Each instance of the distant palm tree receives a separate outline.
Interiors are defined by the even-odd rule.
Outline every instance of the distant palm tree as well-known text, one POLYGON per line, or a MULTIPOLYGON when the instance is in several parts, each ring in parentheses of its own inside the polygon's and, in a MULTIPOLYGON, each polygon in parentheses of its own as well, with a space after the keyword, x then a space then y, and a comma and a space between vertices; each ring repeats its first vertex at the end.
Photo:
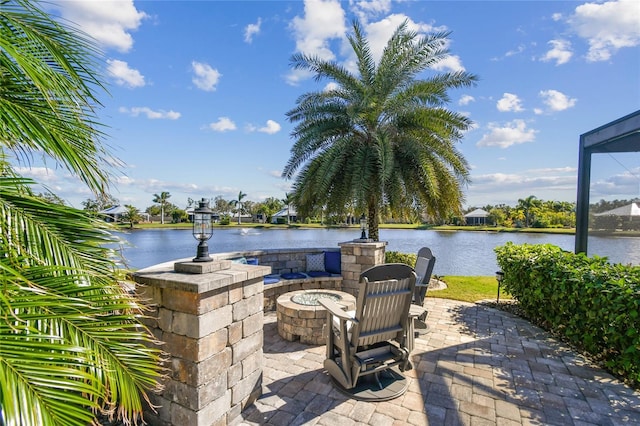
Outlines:
POLYGON ((448 57, 446 31, 421 37, 409 29, 406 21, 396 29, 388 42, 379 62, 375 64, 369 44, 359 23, 353 22, 353 34, 348 37, 356 58, 357 75, 337 63, 302 54, 292 56, 293 68, 314 72, 317 79, 327 78, 336 83, 335 88, 304 94, 297 100, 297 106, 287 113, 290 121, 296 125, 292 133, 295 142, 283 173, 284 178, 292 178, 298 170, 293 187, 298 214, 305 215, 326 205, 327 213, 343 214, 350 202, 355 202, 358 212, 367 212, 370 237, 377 241, 380 212, 386 204, 394 213, 411 207, 423 209, 432 216, 444 216, 460 211, 463 195, 461 187, 469 181, 468 163, 454 145, 472 125, 471 121, 463 115, 446 109, 448 89, 472 86, 478 78, 463 71, 438 74, 422 80, 415 79, 418 75, 448 57))
POLYGON ((525 227, 530 227, 532 220, 533 216, 532 212, 533 208, 539 205, 540 201, 533 195, 531 195, 526 198, 518 200, 518 207, 522 210, 525 220, 525 227))
POLYGON ((121 216, 121 220, 125 222, 129 222, 130 226, 130 229, 133 229, 134 223, 142 220, 142 216, 137 208, 131 205, 125 205, 126 210, 121 216))
POLYGON ((154 194, 153 202, 159 204, 160 204, 161 210, 161 224, 164 224, 165 210, 166 205, 167 207, 168 201, 168 200, 171 196, 169 192, 162 192, 159 194, 154 194))
POLYGON ((286 205, 287 211, 287 224, 290 224, 290 216, 291 218, 290 211, 290 206, 293 201, 293 197, 292 194, 288 193, 285 193, 285 198, 282 200, 285 205, 286 205))
POLYGON ((233 200, 233 205, 234 205, 238 215, 238 223, 240 226, 241 222, 241 215, 244 211, 243 204, 242 200, 247 196, 247 194, 240 191, 236 200, 233 200))
POLYGON ((44 154, 79 178, 98 198, 107 193, 109 176, 105 165, 110 156, 100 142, 103 135, 94 110, 100 103, 94 91, 103 87, 95 71, 103 61, 93 43, 77 31, 60 23, 39 9, 37 3, 25 0, 13 0, 0 2, 0 271, 0 425, 86 425, 95 421, 95 414, 104 408, 128 424, 139 419, 147 392, 157 386, 160 375, 159 351, 153 348, 154 337, 138 320, 143 310, 139 300, 120 285, 127 280, 126 272, 117 261, 117 250, 110 248, 120 240, 110 232, 115 229, 92 214, 33 195, 36 181, 21 177, 5 157, 8 150, 18 158, 44 154))

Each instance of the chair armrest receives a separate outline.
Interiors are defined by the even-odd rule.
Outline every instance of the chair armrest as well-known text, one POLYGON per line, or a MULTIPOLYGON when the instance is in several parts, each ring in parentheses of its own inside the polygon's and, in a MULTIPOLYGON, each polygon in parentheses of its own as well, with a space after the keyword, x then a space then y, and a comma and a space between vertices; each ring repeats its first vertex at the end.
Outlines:
POLYGON ((330 299, 323 299, 321 298, 317 301, 334 316, 339 318, 343 320, 348 320, 356 322, 355 318, 347 312, 346 312, 342 306, 338 304, 334 301, 330 299))

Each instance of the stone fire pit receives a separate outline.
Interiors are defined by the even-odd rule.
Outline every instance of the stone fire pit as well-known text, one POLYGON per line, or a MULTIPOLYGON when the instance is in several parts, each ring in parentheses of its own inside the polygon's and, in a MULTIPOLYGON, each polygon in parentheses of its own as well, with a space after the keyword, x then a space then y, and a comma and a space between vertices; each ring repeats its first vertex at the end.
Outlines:
POLYGON ((290 341, 300 341, 301 343, 318 345, 326 343, 323 334, 323 327, 326 321, 326 309, 317 302, 321 298, 330 298, 347 310, 355 310, 356 302, 355 297, 348 293, 340 291, 324 289, 302 290, 285 293, 277 298, 277 315, 278 333, 284 339, 290 341))

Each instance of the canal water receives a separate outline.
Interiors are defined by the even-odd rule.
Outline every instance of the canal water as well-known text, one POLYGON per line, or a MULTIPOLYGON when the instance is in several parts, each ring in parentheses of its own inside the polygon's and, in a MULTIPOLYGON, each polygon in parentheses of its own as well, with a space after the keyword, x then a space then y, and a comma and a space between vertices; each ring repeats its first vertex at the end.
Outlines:
MULTIPOLYGON (((380 229, 380 240, 387 242, 386 250, 407 253, 415 253, 423 246, 429 247, 437 258, 433 274, 442 275, 494 275, 497 268, 494 248, 510 241, 516 244, 553 244, 565 250, 574 251, 574 235, 458 231, 406 230, 380 229)), ((215 229, 209 244, 209 253, 263 249, 316 247, 321 248, 337 248, 339 243, 359 238, 359 229, 277 229, 231 228, 227 229, 215 229)), ((129 243, 121 248, 130 268, 138 269, 164 262, 184 258, 195 257, 197 242, 193 237, 190 230, 150 229, 132 231, 122 235, 129 243)), ((589 253, 608 257, 611 262, 640 265, 640 238, 620 237, 593 237, 589 238, 589 253)))

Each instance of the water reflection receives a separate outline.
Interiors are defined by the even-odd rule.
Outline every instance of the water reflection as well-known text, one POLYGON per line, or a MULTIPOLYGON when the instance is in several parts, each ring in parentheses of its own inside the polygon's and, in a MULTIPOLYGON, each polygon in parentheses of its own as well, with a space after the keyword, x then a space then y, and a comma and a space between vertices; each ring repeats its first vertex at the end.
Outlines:
MULTIPOLYGON (((422 245, 430 247, 437 259, 433 274, 442 275, 493 275, 497 267, 494 248, 510 241, 516 244, 530 243, 534 244, 551 243, 571 252, 574 248, 574 235, 502 233, 463 231, 401 230, 380 229, 380 239, 388 243, 387 250, 415 254, 422 245)), ((272 229, 233 228, 229 229, 215 229, 213 237, 209 242, 210 253, 272 248, 304 248, 308 247, 335 248, 341 242, 349 241, 359 237, 359 231, 354 229, 272 229)), ((136 269, 181 258, 195 257, 197 243, 189 230, 134 230, 124 235, 131 245, 122 249, 130 267, 136 269)), ((640 238, 598 237, 589 238, 589 253, 608 256, 611 262, 640 264, 640 238)))

